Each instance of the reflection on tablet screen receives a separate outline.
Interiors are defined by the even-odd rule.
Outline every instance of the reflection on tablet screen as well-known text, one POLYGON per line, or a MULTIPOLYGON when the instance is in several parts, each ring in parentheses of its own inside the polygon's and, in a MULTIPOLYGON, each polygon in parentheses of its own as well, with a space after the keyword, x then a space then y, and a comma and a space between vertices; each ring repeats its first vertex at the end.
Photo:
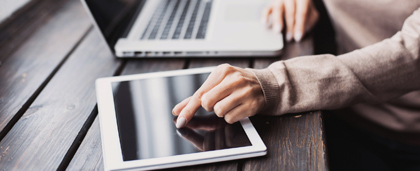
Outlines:
POLYGON ((171 114, 172 109, 176 104, 194 93, 208 77, 208 73, 201 74, 167 77, 145 79, 113 83, 113 93, 117 118, 118 129, 122 152, 124 161, 162 157, 206 151, 238 147, 251 145, 240 123, 229 125, 224 120, 211 113, 207 112, 201 108, 185 128, 177 130, 174 121, 177 119, 171 114))

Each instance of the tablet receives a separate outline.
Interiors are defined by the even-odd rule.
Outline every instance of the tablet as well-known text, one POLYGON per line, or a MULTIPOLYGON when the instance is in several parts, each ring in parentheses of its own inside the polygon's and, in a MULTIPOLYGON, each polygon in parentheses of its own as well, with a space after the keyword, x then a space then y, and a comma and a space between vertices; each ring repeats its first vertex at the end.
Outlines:
POLYGON ((245 118, 234 124, 227 124, 222 118, 218 118, 215 114, 199 109, 194 117, 184 128, 178 129, 175 126, 176 117, 172 114, 172 109, 175 105, 193 94, 204 82, 214 67, 202 68, 163 72, 104 78, 96 80, 96 86, 102 144, 102 148, 105 170, 151 170, 193 165, 253 157, 266 155, 266 147, 248 118, 245 118))

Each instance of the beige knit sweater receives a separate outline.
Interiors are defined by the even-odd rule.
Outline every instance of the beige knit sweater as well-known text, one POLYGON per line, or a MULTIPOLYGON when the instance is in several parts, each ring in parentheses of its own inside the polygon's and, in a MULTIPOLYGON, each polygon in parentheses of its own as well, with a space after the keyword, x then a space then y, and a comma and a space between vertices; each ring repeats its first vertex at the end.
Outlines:
POLYGON ((260 81, 266 101, 264 109, 261 114, 281 115, 287 113, 294 113, 315 110, 328 110, 348 108, 339 113, 357 126, 368 129, 383 135, 409 143, 420 144, 420 33, 420 0, 324 0, 334 26, 339 46, 339 51, 344 54, 338 56, 328 55, 306 56, 273 63, 268 68, 260 70, 252 70, 260 81))

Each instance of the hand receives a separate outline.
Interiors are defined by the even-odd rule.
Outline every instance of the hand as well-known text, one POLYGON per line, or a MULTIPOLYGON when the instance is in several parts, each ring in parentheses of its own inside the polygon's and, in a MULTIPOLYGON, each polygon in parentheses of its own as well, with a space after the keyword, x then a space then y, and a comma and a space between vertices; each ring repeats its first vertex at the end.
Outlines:
POLYGON ((179 128, 185 126, 195 113, 201 106, 206 110, 210 112, 214 111, 218 117, 224 117, 225 121, 231 124, 238 121, 243 118, 255 115, 259 111, 263 108, 265 101, 261 87, 256 77, 251 71, 236 67, 231 66, 228 64, 224 64, 218 66, 209 76, 203 84, 194 94, 194 95, 184 100, 175 106, 172 113, 178 117, 176 126, 179 128))
POLYGON ((286 26, 286 40, 290 41, 294 38, 295 42, 299 42, 307 31, 309 31, 314 26, 317 21, 319 17, 318 12, 310 0, 274 0, 271 5, 266 8, 263 12, 263 16, 262 17, 265 24, 269 26, 271 25, 274 32, 281 33, 284 25, 282 20, 284 19, 286 26), (270 16, 272 17, 272 21, 270 21, 270 16))

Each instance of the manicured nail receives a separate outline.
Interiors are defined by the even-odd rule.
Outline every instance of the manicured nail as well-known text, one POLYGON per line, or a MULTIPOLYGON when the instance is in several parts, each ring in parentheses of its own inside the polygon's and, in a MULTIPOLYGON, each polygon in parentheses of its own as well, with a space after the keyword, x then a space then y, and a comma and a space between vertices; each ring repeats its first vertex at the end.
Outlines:
POLYGON ((290 42, 293 38, 293 37, 292 33, 288 32, 286 34, 286 38, 287 42, 290 42))
POLYGON ((280 33, 281 32, 281 28, 280 24, 275 23, 273 27, 273 31, 276 33, 280 33))
POLYGON ((296 42, 300 42, 300 41, 302 38, 302 33, 300 32, 295 32, 294 37, 294 38, 296 42))
POLYGON ((180 117, 177 119, 176 126, 178 129, 182 127, 186 124, 186 119, 184 117, 180 117))

